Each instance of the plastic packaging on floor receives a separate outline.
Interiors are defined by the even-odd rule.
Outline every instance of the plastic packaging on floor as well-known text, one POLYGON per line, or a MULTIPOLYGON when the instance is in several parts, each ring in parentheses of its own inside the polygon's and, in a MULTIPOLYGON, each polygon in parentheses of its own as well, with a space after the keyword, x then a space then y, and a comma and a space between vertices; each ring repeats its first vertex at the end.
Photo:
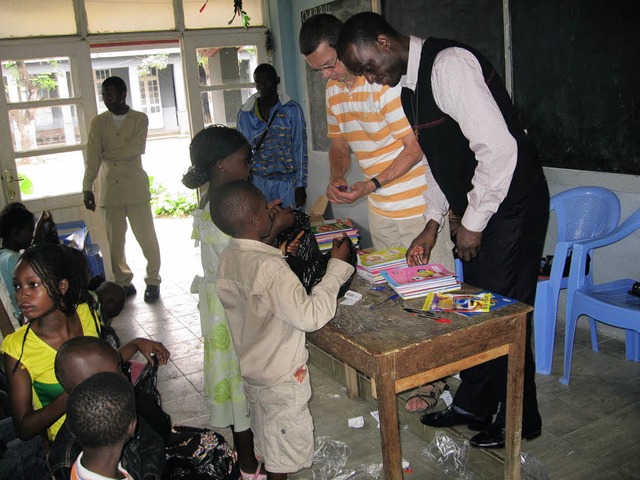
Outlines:
MULTIPOLYGON (((485 477, 478 477, 466 469, 470 445, 466 439, 450 437, 441 431, 438 431, 429 446, 423 450, 422 455, 432 464, 438 467, 439 471, 445 473, 447 477, 457 480, 474 480, 485 477)), ((522 480, 550 480, 543 462, 532 454, 527 452, 520 453, 521 469, 521 476, 522 480)))
POLYGON ((540 459, 528 452, 521 452, 520 456, 521 464, 521 480, 549 480, 549 477, 546 468, 540 459))
POLYGON ((315 449, 312 470, 314 480, 378 480, 382 478, 382 464, 375 464, 361 465, 355 468, 345 467, 350 454, 350 447, 345 443, 328 438, 328 437, 321 436, 316 438, 315 443, 315 449))
POLYGON ((466 472, 466 466, 469 448, 469 441, 459 438, 453 438, 447 435, 443 431, 438 431, 429 446, 423 450, 422 455, 429 461, 437 465, 440 471, 444 472, 448 477, 458 480, 471 480, 475 478, 470 472, 466 472))

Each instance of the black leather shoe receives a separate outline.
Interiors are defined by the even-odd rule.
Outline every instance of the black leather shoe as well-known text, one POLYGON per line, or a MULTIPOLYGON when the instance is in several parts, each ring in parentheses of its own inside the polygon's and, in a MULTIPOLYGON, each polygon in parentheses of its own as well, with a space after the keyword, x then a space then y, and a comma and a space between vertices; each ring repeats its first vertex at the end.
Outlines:
POLYGON ((491 416, 481 417, 471 414, 463 414, 456 411, 452 406, 450 406, 446 409, 436 413, 429 413, 422 416, 421 423, 432 427, 441 428, 447 428, 462 425, 468 425, 471 430, 482 431, 491 425, 491 416))
POLYGON ((144 300, 146 303, 150 303, 154 302, 158 299, 160 294, 160 290, 159 286, 155 285, 147 285, 144 295, 144 300))
POLYGON ((134 294, 135 296, 137 292, 135 286, 132 284, 130 284, 123 287, 125 291, 125 294, 127 298, 133 296, 134 294))
MULTIPOLYGON (((489 428, 481 432, 470 439, 470 444, 475 447, 484 448, 505 448, 505 427, 497 424, 494 424, 489 428)), ((526 440, 531 440, 541 436, 541 428, 538 429, 522 433, 522 438, 526 440)))

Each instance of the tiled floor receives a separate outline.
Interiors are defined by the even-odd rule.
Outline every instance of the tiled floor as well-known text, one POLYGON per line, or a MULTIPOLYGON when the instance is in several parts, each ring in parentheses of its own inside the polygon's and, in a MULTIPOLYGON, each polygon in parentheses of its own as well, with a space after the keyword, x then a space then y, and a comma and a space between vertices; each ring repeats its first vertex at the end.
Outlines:
MULTIPOLYGON (((593 479, 606 480, 640 479, 640 364, 624 361, 624 341, 616 338, 601 338, 599 354, 591 351, 588 331, 578 329, 570 386, 559 384, 558 377, 563 346, 557 344, 553 375, 537 377, 539 403, 544 423, 542 437, 522 444, 529 466, 543 465, 550 479, 575 480, 593 479)), ((207 426, 208 414, 203 399, 202 358, 203 354, 196 297, 188 292, 194 274, 200 271, 199 252, 190 240, 191 220, 158 219, 156 223, 163 256, 161 301, 152 305, 144 304, 141 294, 129 300, 123 312, 113 323, 123 341, 140 335, 163 342, 171 352, 171 362, 160 370, 158 387, 162 394, 163 404, 175 424, 207 426)), ((311 369, 313 393, 311 408, 315 421, 316 435, 346 443, 351 449, 346 465, 352 469, 380 462, 379 434, 370 412, 376 408, 373 399, 348 400, 341 379, 342 367, 322 352, 313 350, 311 369), (361 430, 347 427, 348 418, 364 416, 365 424, 361 430)), ((486 479, 501 478, 501 451, 470 449, 466 464, 466 476, 449 476, 435 463, 426 459, 424 453, 437 431, 420 425, 419 415, 405 412, 401 397, 399 403, 403 457, 411 463, 412 472, 404 474, 406 479, 447 478, 486 479)), ((138 274, 134 281, 140 293, 145 288, 142 279, 145 264, 132 237, 127 244, 131 265, 138 274)), ((463 428, 456 430, 443 430, 445 435, 457 442, 470 437, 472 432, 463 428)), ((310 470, 291 475, 292 479, 312 479, 314 473, 310 470)), ((367 391, 367 381, 361 378, 362 391, 367 391)), ((523 478, 542 479, 543 475, 531 475, 523 478)), ((221 431, 226 438, 230 441, 230 431, 221 431)), ((557 338, 562 342, 563 331, 558 330, 557 338)))

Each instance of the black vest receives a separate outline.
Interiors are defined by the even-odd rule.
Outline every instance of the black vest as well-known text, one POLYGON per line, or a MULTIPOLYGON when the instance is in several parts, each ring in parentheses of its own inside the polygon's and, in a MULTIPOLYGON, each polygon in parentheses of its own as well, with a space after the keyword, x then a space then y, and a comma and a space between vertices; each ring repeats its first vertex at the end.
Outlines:
POLYGON ((544 178, 542 168, 537 156, 536 150, 527 137, 519 120, 515 109, 500 77, 487 59, 469 46, 450 40, 429 37, 425 42, 422 51, 417 83, 417 103, 415 93, 405 87, 402 92, 402 101, 405 112, 412 126, 417 126, 419 144, 425 154, 430 167, 438 184, 445 195, 454 213, 462 216, 468 204, 467 194, 472 188, 472 180, 477 163, 474 153, 469 147, 469 141, 463 134, 457 122, 438 108, 435 102, 431 86, 431 76, 433 64, 437 54, 445 48, 458 47, 468 50, 478 59, 487 85, 501 111, 510 132, 518 143, 518 159, 509 190, 498 211, 505 209, 527 196, 532 189, 539 186, 538 180, 544 178))

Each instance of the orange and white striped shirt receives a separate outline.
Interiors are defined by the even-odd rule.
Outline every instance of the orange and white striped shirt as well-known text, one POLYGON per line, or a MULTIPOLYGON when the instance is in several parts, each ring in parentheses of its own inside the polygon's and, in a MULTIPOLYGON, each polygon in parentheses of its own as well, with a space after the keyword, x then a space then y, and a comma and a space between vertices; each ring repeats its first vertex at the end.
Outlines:
MULTIPOLYGON (((326 100, 328 131, 328 138, 344 137, 355 155, 366 178, 372 178, 387 168, 403 149, 402 138, 413 133, 404 112, 401 101, 401 87, 382 86, 368 83, 364 76, 359 76, 353 89, 349 89, 343 82, 329 80, 326 89, 326 100)), ((368 196, 369 207, 372 212, 384 217, 398 219, 405 219, 422 216, 426 209, 423 195, 427 188, 425 176, 425 164, 421 162, 404 175, 391 182, 368 196)))

